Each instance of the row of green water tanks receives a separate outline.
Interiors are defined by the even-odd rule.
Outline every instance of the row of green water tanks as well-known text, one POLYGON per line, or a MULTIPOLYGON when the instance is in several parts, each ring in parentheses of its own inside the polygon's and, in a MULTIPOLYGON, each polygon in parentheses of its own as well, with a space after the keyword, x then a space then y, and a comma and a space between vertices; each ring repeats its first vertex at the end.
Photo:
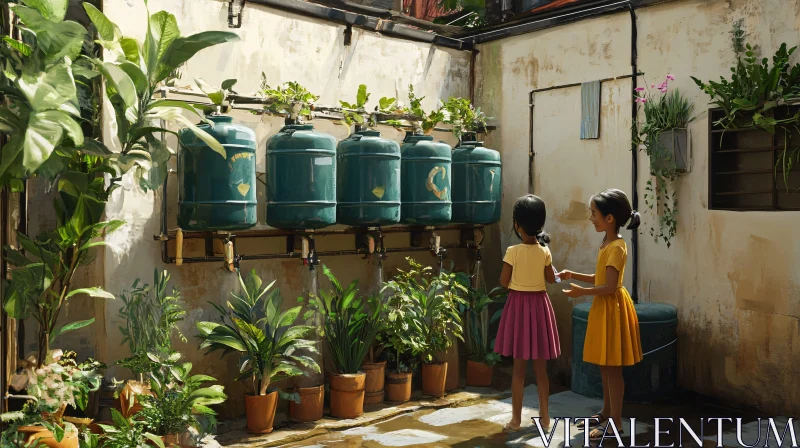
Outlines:
MULTIPOLYGON (((275 228, 292 229, 317 229, 338 223, 353 226, 376 226, 400 223, 411 225, 439 225, 448 223, 489 224, 500 220, 501 165, 499 152, 482 147, 478 142, 464 142, 454 150, 446 144, 423 135, 408 135, 402 145, 382 137, 375 130, 356 132, 337 144, 334 136, 314 131, 311 124, 286 125, 267 141, 267 224, 275 228)), ((180 140, 184 149, 179 156, 180 201, 179 226, 185 230, 244 229, 257 223, 256 178, 256 136, 251 128, 233 123, 230 116, 216 115, 209 117, 215 126, 200 125, 221 143, 228 154, 225 162, 191 132, 181 132, 180 140)))

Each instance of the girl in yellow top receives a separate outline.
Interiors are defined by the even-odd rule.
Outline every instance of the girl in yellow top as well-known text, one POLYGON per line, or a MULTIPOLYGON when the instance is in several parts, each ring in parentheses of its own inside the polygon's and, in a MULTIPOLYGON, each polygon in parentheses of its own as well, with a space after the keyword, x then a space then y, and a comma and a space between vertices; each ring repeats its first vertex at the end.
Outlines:
POLYGON ((623 285, 623 279, 627 255, 626 243, 619 234, 620 228, 630 221, 626 229, 635 230, 640 226, 640 216, 632 207, 624 192, 614 189, 608 189, 591 197, 591 221, 597 231, 605 234, 597 259, 596 271, 594 275, 581 274, 565 270, 558 275, 563 280, 573 279, 582 282, 595 284, 592 289, 574 285, 563 292, 570 297, 594 296, 589 315, 583 355, 584 362, 600 365, 604 394, 604 408, 591 418, 596 419, 590 426, 596 426, 590 433, 590 440, 601 440, 608 420, 612 419, 618 431, 622 435, 622 422, 621 418, 624 389, 622 366, 630 366, 641 361, 642 353, 638 320, 632 300, 623 285))
POLYGON ((548 407, 549 385, 546 368, 546 361, 560 356, 560 345, 554 312, 546 290, 546 283, 554 283, 556 274, 551 261, 551 254, 547 245, 550 239, 543 230, 546 218, 545 203, 535 195, 526 195, 516 200, 513 211, 513 221, 515 233, 522 240, 522 244, 508 247, 499 284, 509 290, 508 298, 503 310, 494 347, 496 353, 514 358, 512 381, 512 417, 503 430, 520 430, 525 376, 528 360, 533 360, 540 405, 539 410, 540 423, 543 429, 548 430, 550 426, 548 407))

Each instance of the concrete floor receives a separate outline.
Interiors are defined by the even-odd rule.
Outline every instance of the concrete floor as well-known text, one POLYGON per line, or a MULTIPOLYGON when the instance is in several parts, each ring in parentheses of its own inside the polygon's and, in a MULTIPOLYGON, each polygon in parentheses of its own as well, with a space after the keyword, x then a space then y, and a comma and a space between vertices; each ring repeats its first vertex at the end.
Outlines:
MULTIPOLYGON (((535 383, 526 386, 523 404, 523 429, 517 432, 503 433, 502 426, 510 419, 511 400, 507 392, 510 381, 509 371, 501 368, 496 371, 493 390, 505 390, 505 396, 491 396, 492 390, 458 392, 443 400, 411 402, 400 407, 384 407, 366 414, 361 420, 323 422, 309 428, 289 427, 277 430, 269 437, 235 441, 223 435, 222 446, 250 447, 275 446, 320 448, 325 447, 498 447, 549 446, 529 418, 538 416, 539 402, 535 383)), ((681 446, 692 447, 699 446, 686 430, 679 436, 680 424, 677 419, 682 417, 707 448, 716 446, 717 424, 705 422, 701 430, 701 419, 720 417, 742 418, 743 441, 749 445, 759 440, 758 446, 779 447, 773 437, 767 442, 768 424, 762 423, 760 436, 757 417, 766 417, 751 411, 735 410, 712 404, 704 398, 690 393, 676 392, 670 400, 657 403, 642 404, 626 403, 624 411, 625 416, 623 446, 654 446, 656 441, 655 418, 675 418, 674 423, 662 422, 658 441, 660 446, 681 446), (635 436, 632 442, 629 418, 636 417, 635 436)), ((583 397, 553 383, 549 402, 551 418, 571 418, 588 417, 602 408, 602 400, 583 397)), ((549 447, 584 446, 585 433, 577 430, 573 421, 567 433, 562 419, 547 437, 551 439, 549 447)), ((739 447, 733 422, 723 425, 723 447, 739 447)), ((603 446, 618 446, 618 441, 610 434, 603 446)), ((787 419, 779 420, 778 430, 782 432, 787 419)), ((796 433, 800 436, 800 430, 795 422, 796 433)), ((790 446, 791 439, 782 446, 790 446)))

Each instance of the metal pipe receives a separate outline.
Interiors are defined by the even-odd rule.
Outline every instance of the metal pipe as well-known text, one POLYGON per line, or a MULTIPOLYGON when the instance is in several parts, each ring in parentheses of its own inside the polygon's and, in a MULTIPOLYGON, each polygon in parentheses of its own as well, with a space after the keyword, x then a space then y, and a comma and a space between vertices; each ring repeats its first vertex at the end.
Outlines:
MULTIPOLYGON (((280 259, 302 259, 304 254, 295 252, 293 253, 265 254, 251 255, 240 255, 239 260, 244 261, 280 259)), ((336 251, 329 251, 317 252, 316 257, 357 255, 363 255, 367 251, 359 250, 340 250, 336 251)), ((225 262, 225 257, 195 257, 183 258, 183 264, 193 263, 216 262, 225 262)), ((418 252, 429 252, 431 247, 401 247, 399 248, 389 248, 384 251, 386 253, 418 252)), ((450 249, 465 248, 467 249, 471 248, 457 243, 452 245, 442 245, 441 248, 450 249)), ((175 259, 170 257, 170 263, 174 263, 175 259)))
MULTIPOLYGON (((342 235, 351 235, 379 228, 368 228, 349 227, 344 229, 318 230, 319 231, 305 230, 281 229, 255 229, 226 232, 204 231, 183 231, 183 239, 225 238, 229 236, 234 236, 237 238, 260 238, 283 237, 297 235, 312 235, 319 236, 342 235)), ((384 234, 395 233, 405 233, 421 231, 452 231, 470 229, 479 229, 485 227, 481 225, 460 225, 455 224, 451 225, 418 227, 408 226, 403 226, 380 228, 380 232, 384 234)), ((176 238, 176 231, 172 230, 158 235, 154 235, 154 239, 164 241, 176 238)))
POLYGON ((305 16, 342 24, 354 26, 396 37, 404 38, 409 40, 420 41, 459 50, 471 50, 472 44, 461 40, 419 30, 414 29, 397 23, 391 20, 386 20, 366 15, 354 13, 321 5, 295 0, 250 0, 250 3, 269 7, 305 16))
MULTIPOLYGON (((634 97, 636 91, 638 78, 634 75, 638 73, 638 54, 637 39, 638 41, 637 19, 634 5, 629 1, 629 7, 631 22, 631 74, 632 85, 631 95, 632 125, 638 133, 637 121, 638 115, 638 109, 634 97)), ((638 237, 638 231, 633 229, 631 238, 632 248, 632 285, 633 283, 632 299, 634 303, 638 303, 639 296, 638 291, 639 250, 638 237)), ((638 148, 636 142, 632 140, 631 154, 632 160, 632 206, 634 210, 638 210, 638 148)))
POLYGON ((534 194, 534 177, 535 173, 534 166, 534 160, 535 156, 534 147, 534 112, 535 104, 534 100, 536 92, 532 91, 529 94, 529 136, 530 134, 529 143, 529 157, 528 178, 529 194, 534 194))

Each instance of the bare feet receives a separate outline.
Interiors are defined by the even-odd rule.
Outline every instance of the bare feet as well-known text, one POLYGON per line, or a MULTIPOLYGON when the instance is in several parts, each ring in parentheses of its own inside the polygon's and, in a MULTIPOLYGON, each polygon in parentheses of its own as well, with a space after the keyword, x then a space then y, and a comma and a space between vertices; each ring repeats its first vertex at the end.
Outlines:
MULTIPOLYGON (((540 416, 539 419, 542 429, 546 430, 550 429, 550 420, 549 416, 540 416)), ((536 417, 531 418, 535 426, 536 417)))
POLYGON ((521 422, 519 421, 513 421, 513 420, 509 422, 503 427, 503 432, 512 431, 517 431, 521 429, 521 422))

